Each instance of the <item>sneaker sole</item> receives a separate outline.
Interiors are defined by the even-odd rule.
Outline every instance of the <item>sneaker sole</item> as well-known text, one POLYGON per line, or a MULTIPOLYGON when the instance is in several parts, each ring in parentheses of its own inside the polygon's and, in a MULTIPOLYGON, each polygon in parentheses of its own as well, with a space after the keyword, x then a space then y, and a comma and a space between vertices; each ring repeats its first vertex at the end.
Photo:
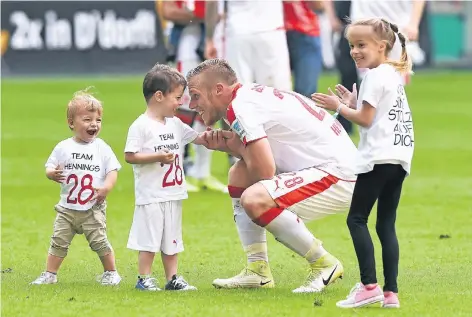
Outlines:
POLYGON ((380 295, 375 297, 369 298, 363 301, 350 305, 340 305, 336 304, 337 307, 342 308, 358 308, 381 302, 384 300, 384 296, 382 295, 380 295))
POLYGON ((400 304, 385 304, 387 305, 382 304, 382 308, 383 308, 391 309, 400 308, 400 304))
POLYGON ((254 289, 263 288, 268 289, 275 288, 275 283, 272 281, 268 283, 261 286, 262 285, 248 286, 243 286, 239 285, 233 286, 233 285, 230 287, 213 282, 212 285, 217 289, 254 289))

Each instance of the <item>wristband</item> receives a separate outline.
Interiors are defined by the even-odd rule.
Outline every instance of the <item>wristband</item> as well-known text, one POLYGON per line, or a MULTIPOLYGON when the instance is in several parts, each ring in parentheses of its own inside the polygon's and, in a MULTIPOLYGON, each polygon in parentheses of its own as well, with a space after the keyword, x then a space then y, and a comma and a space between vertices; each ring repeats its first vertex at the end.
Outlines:
POLYGON ((343 102, 342 104, 341 102, 336 110, 337 111, 333 114, 333 118, 336 119, 337 119, 338 116, 343 105, 344 106, 343 102))

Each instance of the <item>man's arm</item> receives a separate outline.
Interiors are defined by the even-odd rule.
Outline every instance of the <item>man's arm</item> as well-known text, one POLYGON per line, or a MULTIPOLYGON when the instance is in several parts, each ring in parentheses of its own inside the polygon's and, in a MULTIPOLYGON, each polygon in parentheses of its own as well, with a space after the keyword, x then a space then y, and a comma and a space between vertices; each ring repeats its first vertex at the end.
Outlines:
POLYGON ((309 9, 313 11, 324 11, 325 8, 324 1, 314 1, 308 0, 307 2, 306 0, 309 9))
POLYGON ((196 19, 196 18, 192 12, 186 8, 179 8, 175 2, 176 1, 163 1, 162 10, 162 14, 164 19, 180 24, 187 24, 196 19))
POLYGON ((213 41, 215 30, 219 20, 218 9, 218 1, 209 1, 207 0, 205 4, 205 37, 207 41, 213 41))
POLYGON ((414 28, 418 28, 422 17, 425 5, 425 1, 423 0, 415 0, 414 2, 413 0, 412 10, 412 14, 410 20, 410 25, 416 27, 414 28))
POLYGON ((270 179, 275 176, 276 171, 276 167, 275 162, 270 145, 266 137, 249 143, 244 147, 240 151, 240 155, 246 164, 248 168, 249 174, 254 182, 262 180, 270 179))

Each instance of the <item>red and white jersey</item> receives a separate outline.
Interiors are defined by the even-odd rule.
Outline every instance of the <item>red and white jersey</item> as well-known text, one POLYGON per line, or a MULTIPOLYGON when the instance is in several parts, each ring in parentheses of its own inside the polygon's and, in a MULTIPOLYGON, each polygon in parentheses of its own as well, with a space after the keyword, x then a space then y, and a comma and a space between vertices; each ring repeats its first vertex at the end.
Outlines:
POLYGON ((227 1, 227 32, 228 36, 236 35, 251 34, 284 29, 284 20, 283 5, 281 0, 273 0, 269 1, 257 0, 240 0, 236 1, 227 1))
POLYGON ((316 106, 313 101, 297 93, 280 91, 271 87, 254 84, 237 86, 233 94, 233 100, 227 111, 227 122, 231 127, 232 131, 238 134, 243 143, 247 144, 266 137, 270 144, 278 173, 291 172, 311 167, 317 167, 342 179, 355 180, 353 169, 353 164, 358 152, 352 141, 339 122, 323 109, 316 106))
POLYGON ((143 205, 152 203, 186 199, 188 197, 183 167, 183 157, 185 145, 195 140, 198 135, 195 131, 176 117, 170 118, 166 118, 165 124, 159 122, 151 119, 145 114, 141 114, 132 124, 129 129, 125 147, 125 153, 151 153, 166 149, 175 154, 175 161, 171 164, 154 163, 144 164, 133 164, 134 179, 135 185, 135 201, 136 205, 143 205))
POLYGON ((92 142, 88 143, 82 143, 76 142, 73 138, 69 138, 58 143, 49 157, 45 165, 46 168, 56 168, 63 169, 64 173, 65 179, 61 185, 60 200, 58 205, 68 209, 80 211, 85 211, 91 208, 97 202, 93 199, 94 193, 93 188, 99 188, 103 186, 107 174, 111 171, 116 170, 120 170, 121 166, 110 146, 101 139, 97 138, 92 142))

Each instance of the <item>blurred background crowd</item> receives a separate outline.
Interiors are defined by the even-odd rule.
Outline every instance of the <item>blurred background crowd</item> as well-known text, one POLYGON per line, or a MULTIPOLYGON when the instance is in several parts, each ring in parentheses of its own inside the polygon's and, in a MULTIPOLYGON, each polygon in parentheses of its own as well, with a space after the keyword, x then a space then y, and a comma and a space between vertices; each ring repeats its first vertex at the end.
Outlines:
MULTIPOLYGON (((308 1, 252 0, 216 1, 170 0, 165 1, 10 1, 1 3, 1 63, 2 77, 27 76, 79 76, 143 74, 157 62, 172 64, 184 74, 207 58, 221 57, 227 59, 235 69, 241 83, 254 82, 283 89, 292 89, 307 97, 317 91, 319 77, 326 72, 335 73, 340 83, 349 88, 361 81, 363 71, 356 68, 350 56, 348 43, 342 34, 350 18, 383 17, 398 25, 410 40, 407 48, 413 60, 414 69, 457 68, 472 68, 472 1, 417 1, 411 0, 377 1, 360 0, 344 1, 308 1)), ((187 148, 185 166, 188 176, 189 192, 207 189, 225 192, 226 186, 211 175, 211 152, 201 147, 187 148)), ((187 95, 178 116, 198 131, 206 129, 196 113, 189 109, 187 95)), ((348 133, 353 134, 352 124, 341 117, 340 121, 348 133)), ((229 165, 235 161, 229 156, 229 165)))

